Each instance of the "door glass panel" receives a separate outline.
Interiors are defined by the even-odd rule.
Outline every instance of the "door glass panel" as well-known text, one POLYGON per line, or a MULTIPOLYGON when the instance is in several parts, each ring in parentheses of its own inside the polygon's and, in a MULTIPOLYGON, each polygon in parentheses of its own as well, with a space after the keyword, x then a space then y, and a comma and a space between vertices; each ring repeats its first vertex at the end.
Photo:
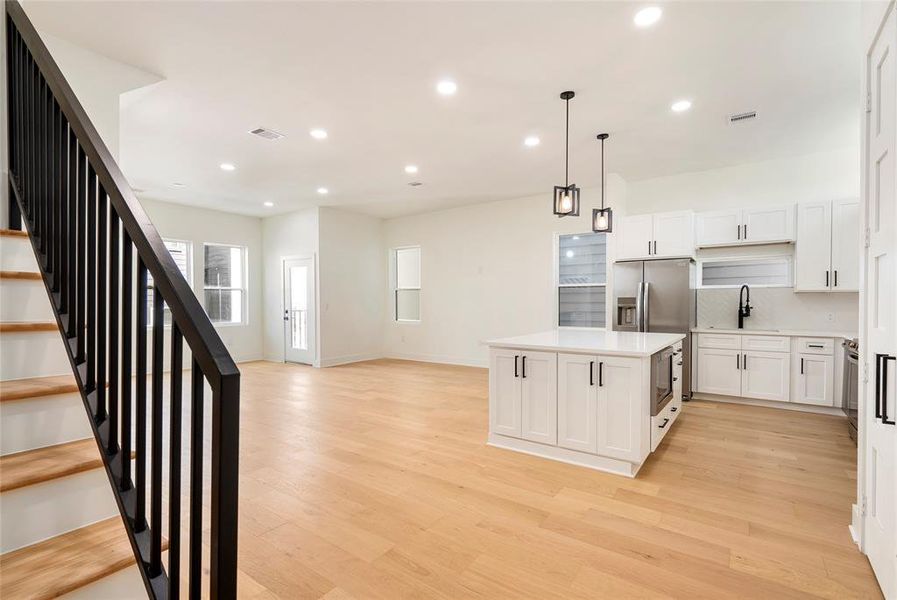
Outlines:
POLYGON ((289 268, 290 296, 291 345, 293 349, 308 350, 308 266, 294 266, 289 268))

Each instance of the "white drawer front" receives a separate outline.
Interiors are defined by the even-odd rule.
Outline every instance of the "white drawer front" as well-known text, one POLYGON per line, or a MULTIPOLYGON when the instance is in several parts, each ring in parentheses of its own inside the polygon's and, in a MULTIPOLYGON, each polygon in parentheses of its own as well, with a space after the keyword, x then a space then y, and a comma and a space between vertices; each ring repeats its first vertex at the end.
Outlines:
POLYGON ((790 352, 789 336, 770 336, 744 335, 742 338, 742 350, 749 350, 775 352, 790 352))
POLYGON ((702 333, 698 335, 698 346, 702 348, 722 349, 737 350, 741 349, 741 336, 736 334, 712 334, 702 333))
POLYGON ((803 354, 814 354, 833 355, 834 351, 834 343, 832 338, 797 338, 795 352, 803 354))

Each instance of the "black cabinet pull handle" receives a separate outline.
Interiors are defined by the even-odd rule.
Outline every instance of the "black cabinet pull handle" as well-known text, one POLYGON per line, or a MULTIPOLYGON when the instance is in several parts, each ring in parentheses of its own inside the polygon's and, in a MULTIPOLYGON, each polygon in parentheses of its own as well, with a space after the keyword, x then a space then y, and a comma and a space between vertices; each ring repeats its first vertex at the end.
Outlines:
POLYGON ((838 271, 836 270, 834 270, 834 287, 838 287, 838 271))
POLYGON ((801 358, 800 361, 800 374, 804 374, 804 358, 801 358))
POLYGON ((523 354, 521 364, 522 362, 522 378, 526 378, 526 356, 524 355, 523 354))
POLYGON ((674 377, 672 378, 674 382, 678 381, 678 377, 674 377))
POLYGON ((648 254, 650 255, 652 254, 651 249, 651 240, 649 240, 648 243, 648 254))
POLYGON ((829 272, 830 271, 826 270, 825 275, 825 286, 828 287, 829 287, 829 272))
POLYGON ((658 426, 658 427, 662 429, 666 427, 670 420, 669 418, 664 418, 664 420, 662 424, 658 426))
POLYGON ((742 355, 738 354, 736 356, 736 367, 739 371, 741 368, 741 364, 740 359, 741 361, 741 356, 742 355))
POLYGON ((678 366, 682 366, 683 364, 682 360, 681 362, 680 360, 677 364, 678 366))
POLYGON ((737 239, 740 240, 741 238, 741 225, 737 225, 737 239))
POLYGON ((655 256, 657 253, 657 244, 656 239, 653 243, 653 252, 655 256))
POLYGON ((747 362, 747 356, 748 355, 744 354, 743 361, 743 369, 746 370, 747 370, 748 367, 747 362))
POLYGON ((589 374, 590 386, 594 386, 594 361, 590 361, 589 366, 589 374))
POLYGON ((679 407, 673 407, 669 410, 671 410, 671 413, 673 413, 677 412, 678 408, 679 407))
POLYGON ((514 377, 516 378, 519 376, 518 371, 518 361, 519 355, 515 355, 514 360, 514 377))
POLYGON ((823 349, 824 347, 823 345, 819 344, 808 344, 808 347, 811 348, 823 349))
POLYGON ((603 361, 599 363, 599 387, 603 387, 603 361))

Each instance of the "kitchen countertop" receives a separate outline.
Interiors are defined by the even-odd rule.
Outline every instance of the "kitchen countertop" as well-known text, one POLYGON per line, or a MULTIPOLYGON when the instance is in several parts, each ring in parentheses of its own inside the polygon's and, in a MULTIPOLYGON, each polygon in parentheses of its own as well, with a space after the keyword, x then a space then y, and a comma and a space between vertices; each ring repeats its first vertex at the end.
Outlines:
POLYGON ((732 334, 764 335, 773 336, 804 337, 819 337, 834 338, 853 339, 857 335, 843 332, 826 332, 799 330, 755 330, 747 328, 743 329, 738 329, 716 328, 711 327, 709 328, 694 328, 690 330, 694 333, 709 333, 732 334))
POLYGON ((670 333, 644 333, 595 330, 574 330, 556 329, 536 333, 512 337, 487 340, 483 342, 486 346, 517 348, 535 350, 606 354, 626 356, 649 356, 685 338, 684 334, 670 333))

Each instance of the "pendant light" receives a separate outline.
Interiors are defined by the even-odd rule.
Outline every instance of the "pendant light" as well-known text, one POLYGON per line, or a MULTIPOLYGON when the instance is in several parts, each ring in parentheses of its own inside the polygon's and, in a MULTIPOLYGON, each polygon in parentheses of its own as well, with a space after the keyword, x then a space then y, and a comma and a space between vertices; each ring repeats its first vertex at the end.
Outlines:
POLYGON ((574 184, 569 183, 568 179, 569 175, 569 102, 576 94, 572 91, 566 91, 560 94, 560 98, 565 101, 566 105, 565 178, 565 186, 554 186, 553 203, 553 212, 560 217, 569 216, 578 216, 580 203, 580 189, 574 184))
POLYGON ((594 232, 599 233, 612 233, 612 209, 605 206, 606 180, 604 154, 604 146, 605 141, 610 135, 606 133, 600 133, 597 137, 601 142, 601 209, 593 209, 592 222, 594 232))

